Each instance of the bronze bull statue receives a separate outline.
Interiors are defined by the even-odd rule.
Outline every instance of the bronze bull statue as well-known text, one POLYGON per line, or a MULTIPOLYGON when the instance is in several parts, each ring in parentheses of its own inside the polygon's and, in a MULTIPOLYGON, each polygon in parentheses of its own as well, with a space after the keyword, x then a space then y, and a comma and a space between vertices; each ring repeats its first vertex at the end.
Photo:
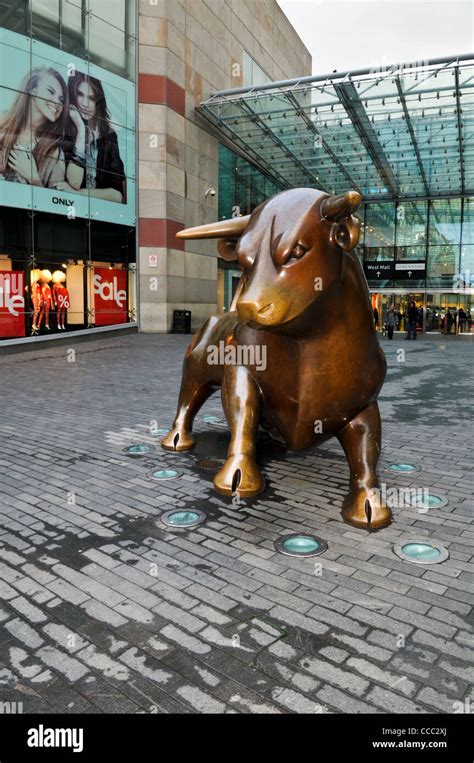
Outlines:
POLYGON ((344 520, 355 527, 378 530, 391 522, 391 511, 381 500, 376 471, 381 445, 381 426, 377 397, 386 375, 386 361, 377 339, 367 285, 359 260, 352 251, 359 240, 360 222, 353 215, 361 201, 359 193, 350 192, 334 197, 313 189, 298 188, 278 194, 260 205, 251 215, 178 232, 180 239, 219 238, 218 250, 222 258, 237 261, 243 273, 229 314, 211 317, 192 339, 185 356, 177 413, 172 428, 161 444, 165 450, 184 451, 193 448, 192 425, 197 412, 217 387, 222 386, 222 402, 231 433, 227 462, 214 478, 215 489, 222 495, 256 496, 264 490, 264 480, 255 461, 257 426, 278 433, 289 449, 300 450, 337 436, 343 448, 350 468, 350 486, 341 511, 344 520), (247 350, 246 358, 237 362, 239 347, 247 350), (215 362, 217 347, 225 349, 220 362, 215 362))

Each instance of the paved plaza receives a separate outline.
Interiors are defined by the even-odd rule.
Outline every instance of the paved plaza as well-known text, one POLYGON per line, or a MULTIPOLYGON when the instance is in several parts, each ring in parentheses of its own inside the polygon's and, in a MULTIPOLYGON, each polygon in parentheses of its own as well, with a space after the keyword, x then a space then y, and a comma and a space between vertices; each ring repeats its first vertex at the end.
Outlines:
POLYGON ((471 338, 431 337, 408 343, 399 333, 392 342, 381 339, 390 369, 380 399, 384 431, 379 475, 386 488, 421 487, 448 499, 447 505, 427 510, 408 507, 395 508, 391 527, 373 534, 344 524, 340 514, 349 474, 342 450, 335 439, 318 450, 288 453, 262 433, 259 437, 259 459, 269 486, 261 497, 239 502, 218 496, 211 487, 213 474, 197 467, 202 458, 223 459, 228 438, 227 428, 204 417, 223 416, 219 393, 210 398, 195 421, 197 450, 182 454, 162 452, 155 428, 168 428, 174 416, 183 356, 190 337, 163 335, 129 335, 53 347, 0 358, 1 399, 0 598, 0 702, 14 703, 25 713, 403 713, 469 712, 474 706, 472 612, 474 586, 472 469, 473 419, 472 375, 474 348, 471 338), (449 550, 449 560, 439 565, 413 565, 394 556, 393 545, 413 538, 437 540, 449 550), (303 560, 276 553, 275 540, 294 531, 315 533, 329 544, 321 557, 303 560), (208 514, 207 522, 192 530, 169 530, 159 518, 173 508, 200 508, 208 514), (384 471, 384 466, 399 461, 420 465, 418 473, 397 475, 384 471), (174 481, 151 481, 149 473, 158 468, 178 469, 182 475, 174 481), (142 458, 127 456, 125 447, 148 442, 152 450, 142 458))

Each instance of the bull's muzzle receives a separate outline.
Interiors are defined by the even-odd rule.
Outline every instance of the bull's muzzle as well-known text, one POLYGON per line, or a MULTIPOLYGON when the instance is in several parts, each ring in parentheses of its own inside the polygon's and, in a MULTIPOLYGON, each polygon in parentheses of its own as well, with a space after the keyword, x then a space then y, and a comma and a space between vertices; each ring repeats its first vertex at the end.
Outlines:
POLYGON ((237 311, 239 320, 243 322, 248 322, 264 326, 276 325, 282 321, 283 317, 282 310, 278 308, 276 304, 272 302, 267 303, 265 302, 243 301, 242 299, 237 302, 237 311))

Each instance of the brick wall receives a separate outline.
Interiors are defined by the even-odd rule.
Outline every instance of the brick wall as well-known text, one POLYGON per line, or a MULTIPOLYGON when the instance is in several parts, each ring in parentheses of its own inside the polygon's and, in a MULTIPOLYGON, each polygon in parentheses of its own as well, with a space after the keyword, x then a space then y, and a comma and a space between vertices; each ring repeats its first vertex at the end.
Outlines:
POLYGON ((213 91, 241 86, 242 82, 244 48, 273 80, 311 74, 311 57, 275 0, 141 0, 139 4, 139 212, 140 310, 142 331, 166 331, 170 329, 173 309, 182 308, 193 310, 193 330, 216 310, 217 255, 213 242, 179 242, 174 237, 178 229, 217 220, 218 196, 205 198, 206 190, 211 187, 218 189, 218 141, 208 133, 194 108, 213 91), (149 267, 149 255, 157 255, 158 268, 149 267))

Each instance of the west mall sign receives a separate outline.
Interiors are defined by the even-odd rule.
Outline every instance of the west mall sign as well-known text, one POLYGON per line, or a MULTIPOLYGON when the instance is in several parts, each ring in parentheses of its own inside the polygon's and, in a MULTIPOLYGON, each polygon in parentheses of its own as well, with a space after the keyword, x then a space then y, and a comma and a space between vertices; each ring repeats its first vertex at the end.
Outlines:
POLYGON ((426 261, 375 261, 364 263, 364 272, 367 279, 373 281, 378 280, 382 281, 389 280, 407 280, 405 281, 424 279, 426 276, 426 261))

